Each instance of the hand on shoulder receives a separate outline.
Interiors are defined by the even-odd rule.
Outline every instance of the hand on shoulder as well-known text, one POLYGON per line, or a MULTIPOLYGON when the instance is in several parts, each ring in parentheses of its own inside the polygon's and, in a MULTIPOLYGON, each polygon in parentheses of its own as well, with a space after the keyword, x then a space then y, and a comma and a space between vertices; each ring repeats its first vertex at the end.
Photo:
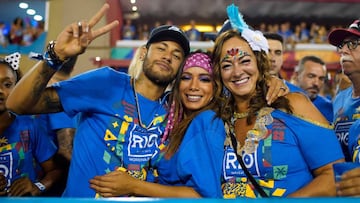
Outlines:
POLYGON ((291 92, 285 96, 289 101, 292 108, 294 114, 305 118, 314 121, 327 125, 329 124, 327 120, 315 106, 307 96, 301 93, 297 92, 291 92))

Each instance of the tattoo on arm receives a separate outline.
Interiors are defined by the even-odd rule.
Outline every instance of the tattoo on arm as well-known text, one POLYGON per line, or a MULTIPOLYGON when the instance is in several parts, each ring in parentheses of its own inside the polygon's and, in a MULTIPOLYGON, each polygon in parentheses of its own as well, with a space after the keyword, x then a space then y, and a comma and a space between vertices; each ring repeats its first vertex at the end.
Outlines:
POLYGON ((34 81, 33 90, 32 89, 34 98, 39 98, 38 103, 38 104, 40 108, 45 110, 45 112, 58 112, 63 110, 63 109, 58 96, 54 88, 50 87, 46 87, 48 82, 53 75, 54 74, 53 70, 49 69, 48 67, 44 67, 40 73, 40 77, 38 79, 34 81))
POLYGON ((75 133, 75 129, 73 128, 65 128, 57 130, 57 137, 59 149, 59 154, 60 154, 70 161, 73 147, 73 141, 75 133))

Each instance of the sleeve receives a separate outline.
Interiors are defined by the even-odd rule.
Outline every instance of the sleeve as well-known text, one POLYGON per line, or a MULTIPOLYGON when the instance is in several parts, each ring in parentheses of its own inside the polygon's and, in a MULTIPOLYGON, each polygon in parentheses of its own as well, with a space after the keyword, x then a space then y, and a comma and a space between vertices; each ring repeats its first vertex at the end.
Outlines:
POLYGON ((300 149, 303 156, 311 170, 313 170, 337 160, 344 158, 340 144, 338 141, 334 131, 332 128, 327 128, 308 121, 302 120, 301 124, 298 123, 293 125, 297 126, 294 131, 299 144, 300 149))
POLYGON ((179 151, 179 162, 177 171, 182 180, 187 184, 185 185, 195 189, 198 193, 204 197, 220 198, 222 197, 221 186, 221 173, 224 150, 224 145, 225 133, 224 124, 222 120, 218 118, 214 119, 215 114, 211 111, 205 111, 198 115, 189 126, 179 151))
POLYGON ((31 137, 34 156, 39 163, 41 163, 49 159, 57 152, 57 148, 46 133, 48 131, 44 131, 43 128, 37 126, 38 124, 33 118, 32 120, 33 124, 33 128, 32 132, 34 132, 29 136, 31 137))
POLYGON ((107 103, 109 99, 113 98, 115 94, 123 94, 124 86, 129 80, 129 76, 123 73, 118 72, 108 67, 92 70, 82 74, 76 76, 68 80, 63 81, 53 84, 53 86, 56 90, 58 94, 65 112, 71 117, 75 116, 79 112, 96 112, 97 104, 101 104, 103 105, 107 103), (112 87, 120 87, 118 88, 110 88, 112 87))
POLYGON ((75 120, 74 118, 70 118, 68 115, 63 112, 58 112, 60 113, 54 113, 48 114, 49 122, 49 123, 51 130, 56 130, 66 128, 75 128, 75 120))
POLYGON ((360 163, 360 153, 359 155, 360 147, 360 120, 358 120, 354 123, 353 123, 349 130, 348 141, 348 148, 349 152, 352 157, 352 161, 356 163, 360 163))

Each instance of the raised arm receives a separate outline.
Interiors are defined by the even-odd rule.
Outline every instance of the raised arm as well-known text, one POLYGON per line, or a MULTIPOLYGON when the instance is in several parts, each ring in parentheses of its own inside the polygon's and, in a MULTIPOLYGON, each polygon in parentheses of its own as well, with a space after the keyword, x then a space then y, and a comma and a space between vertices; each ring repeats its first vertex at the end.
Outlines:
POLYGON ((32 69, 28 71, 15 87, 9 96, 6 103, 8 110, 21 114, 33 114, 58 112, 62 110, 61 102, 55 90, 50 87, 45 87, 50 79, 56 71, 61 67, 61 63, 65 62, 69 58, 84 53, 87 47, 93 40, 109 31, 118 25, 118 21, 114 21, 106 25, 95 30, 92 29, 104 15, 109 8, 109 4, 105 4, 89 21, 81 21, 68 25, 58 36, 53 46, 48 46, 47 52, 48 56, 43 60, 37 63, 32 69))

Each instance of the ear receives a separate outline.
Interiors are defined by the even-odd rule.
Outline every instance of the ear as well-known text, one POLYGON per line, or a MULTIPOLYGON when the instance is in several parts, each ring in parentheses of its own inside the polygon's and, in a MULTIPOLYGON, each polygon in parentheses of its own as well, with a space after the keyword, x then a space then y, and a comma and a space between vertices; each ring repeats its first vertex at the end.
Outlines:
POLYGON ((147 52, 148 49, 144 46, 139 47, 140 50, 139 59, 142 61, 145 59, 147 52))

